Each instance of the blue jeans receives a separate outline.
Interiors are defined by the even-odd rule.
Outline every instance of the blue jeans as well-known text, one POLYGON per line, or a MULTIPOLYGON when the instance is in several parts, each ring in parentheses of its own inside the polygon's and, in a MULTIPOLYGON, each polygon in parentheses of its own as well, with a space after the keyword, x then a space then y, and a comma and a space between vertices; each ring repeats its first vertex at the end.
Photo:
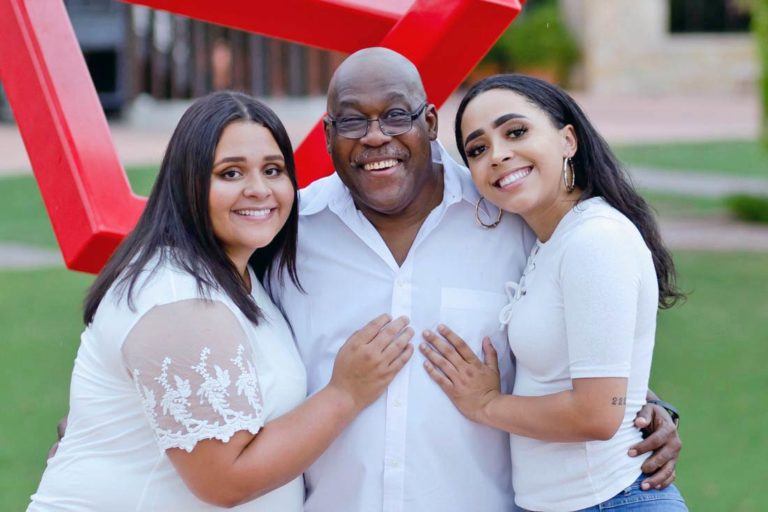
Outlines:
POLYGON ((636 481, 613 497, 600 504, 575 512, 599 512, 603 511, 622 512, 687 512, 688 508, 677 488, 673 485, 661 490, 652 489, 645 491, 640 488, 641 482, 647 477, 642 473, 636 481))

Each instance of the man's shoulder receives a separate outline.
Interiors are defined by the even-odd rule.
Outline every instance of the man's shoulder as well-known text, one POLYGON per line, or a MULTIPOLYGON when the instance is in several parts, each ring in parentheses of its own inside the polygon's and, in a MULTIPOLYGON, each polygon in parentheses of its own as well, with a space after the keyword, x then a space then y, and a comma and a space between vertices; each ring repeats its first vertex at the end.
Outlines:
POLYGON ((340 194, 344 193, 344 185, 335 173, 316 180, 299 191, 300 206, 299 211, 300 215, 311 215, 320 211, 328 206, 332 199, 340 194))

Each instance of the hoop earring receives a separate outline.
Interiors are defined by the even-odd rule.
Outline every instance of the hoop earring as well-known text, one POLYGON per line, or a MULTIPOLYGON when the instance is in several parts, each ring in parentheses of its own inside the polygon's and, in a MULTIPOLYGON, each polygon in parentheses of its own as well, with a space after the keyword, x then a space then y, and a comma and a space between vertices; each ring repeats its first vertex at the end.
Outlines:
POLYGON ((480 205, 484 202, 485 198, 481 197, 476 204, 476 220, 478 224, 484 228, 488 229, 492 229, 498 226, 501 220, 504 211, 500 208, 499 209, 498 215, 495 221, 489 224, 483 222, 480 217, 480 205))
POLYGON ((568 193, 572 192, 575 188, 575 170, 573 162, 571 157, 565 157, 563 160, 562 177, 565 188, 568 193), (569 168, 570 170, 570 179, 568 173, 569 168))

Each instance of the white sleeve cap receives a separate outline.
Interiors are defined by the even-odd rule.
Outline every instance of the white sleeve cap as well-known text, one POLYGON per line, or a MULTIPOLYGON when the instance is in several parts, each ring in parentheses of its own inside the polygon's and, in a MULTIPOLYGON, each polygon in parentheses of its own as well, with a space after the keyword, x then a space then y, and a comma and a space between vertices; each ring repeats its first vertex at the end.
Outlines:
POLYGON ((637 250, 648 250, 637 242, 638 234, 631 231, 631 227, 615 219, 604 217, 596 217, 583 224, 571 235, 563 255, 561 275, 571 378, 610 377, 629 377, 632 352, 635 337, 641 270, 637 250))
POLYGON ((253 351, 244 330, 231 310, 223 302, 191 299, 154 307, 142 316, 126 338, 122 348, 124 362, 133 379, 160 449, 180 448, 190 452, 200 440, 217 439, 226 442, 238 431, 246 430, 255 435, 264 424, 262 399, 253 351))

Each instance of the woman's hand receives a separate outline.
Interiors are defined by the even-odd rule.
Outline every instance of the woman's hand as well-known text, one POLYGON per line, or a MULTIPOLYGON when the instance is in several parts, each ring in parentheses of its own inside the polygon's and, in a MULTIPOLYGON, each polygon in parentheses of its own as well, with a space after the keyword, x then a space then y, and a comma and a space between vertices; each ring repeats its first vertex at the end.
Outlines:
POLYGON ((497 354, 488 336, 483 339, 483 349, 485 362, 481 361, 459 336, 444 325, 439 325, 438 331, 442 337, 430 331, 425 331, 423 335, 429 344, 421 344, 420 349, 427 359, 424 364, 425 368, 434 381, 441 387, 461 413, 471 420, 483 423, 483 415, 487 404, 500 394, 500 378, 497 354))
POLYGON ((388 315, 380 315, 350 337, 337 353, 329 388, 340 390, 352 399, 355 410, 360 410, 368 405, 381 395, 394 377, 403 367, 413 353, 413 346, 409 343, 415 333, 408 325, 409 319, 403 316, 392 321, 388 315))

